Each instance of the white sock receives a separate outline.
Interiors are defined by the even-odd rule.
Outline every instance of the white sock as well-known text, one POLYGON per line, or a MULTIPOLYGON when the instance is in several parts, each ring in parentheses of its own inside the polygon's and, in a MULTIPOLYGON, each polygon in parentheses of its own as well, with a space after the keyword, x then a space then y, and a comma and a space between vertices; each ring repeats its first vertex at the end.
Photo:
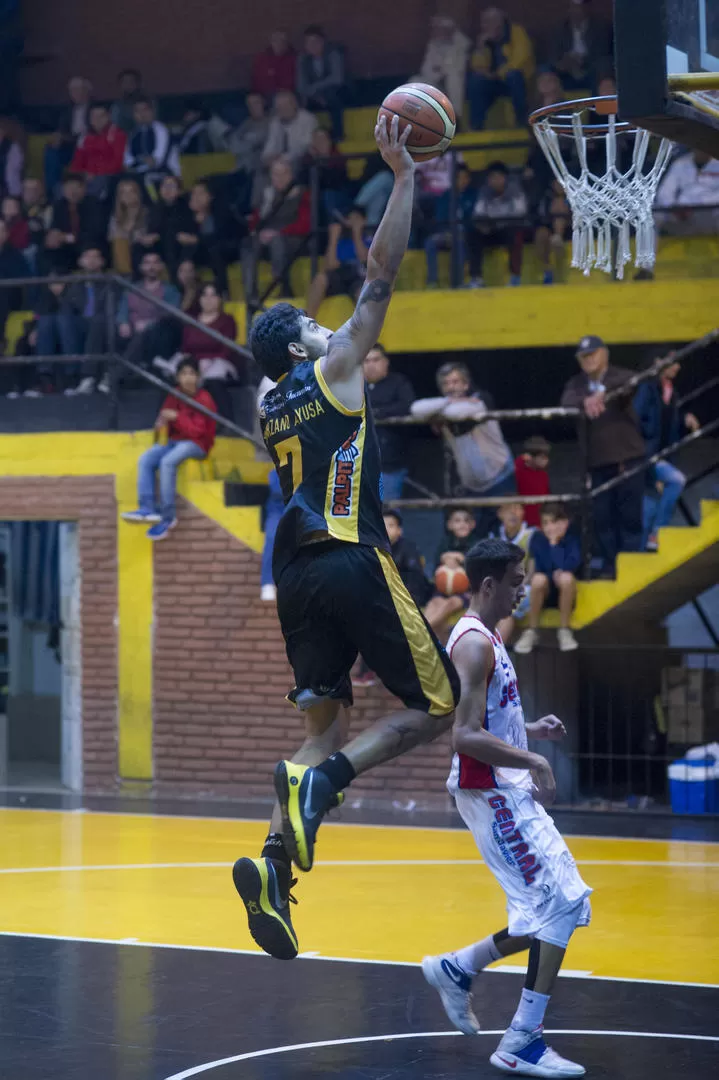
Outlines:
POLYGON ((471 976, 475 976, 489 964, 499 959, 501 955, 494 942, 492 935, 485 939, 455 952, 453 956, 462 971, 471 976))
POLYGON ((525 1031, 533 1031, 542 1025, 547 1006, 550 1000, 550 995, 541 994, 534 991, 523 989, 518 1007, 511 1023, 511 1027, 525 1031))

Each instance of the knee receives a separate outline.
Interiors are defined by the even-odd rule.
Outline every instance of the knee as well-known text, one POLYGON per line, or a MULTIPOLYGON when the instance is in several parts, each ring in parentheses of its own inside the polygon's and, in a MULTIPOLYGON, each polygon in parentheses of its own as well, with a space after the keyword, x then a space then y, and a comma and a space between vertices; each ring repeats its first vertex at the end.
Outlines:
POLYGON ((574 587, 575 577, 571 572, 567 571, 559 571, 555 579, 558 588, 563 589, 574 587))
POLYGON ((547 575, 540 573, 535 573, 532 578, 531 583, 531 589, 544 592, 548 590, 549 582, 547 575))

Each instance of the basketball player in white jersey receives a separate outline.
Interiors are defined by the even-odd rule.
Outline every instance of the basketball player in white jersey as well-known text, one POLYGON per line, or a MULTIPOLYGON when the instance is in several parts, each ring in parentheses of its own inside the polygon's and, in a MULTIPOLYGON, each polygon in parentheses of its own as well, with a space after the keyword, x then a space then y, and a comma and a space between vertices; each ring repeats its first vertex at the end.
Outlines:
POLYGON ((528 974, 515 1016, 490 1060, 499 1070, 517 1075, 558 1078, 583 1076, 585 1068, 563 1058, 546 1044, 542 1035, 544 1014, 573 929, 590 923, 589 888, 581 878, 568 848, 542 805, 552 803, 556 785, 547 759, 528 750, 526 737, 560 739, 567 731, 554 715, 525 724, 515 672, 496 625, 510 615, 522 596, 524 551, 505 540, 489 539, 477 543, 466 555, 466 568, 472 591, 472 604, 451 635, 447 649, 461 679, 461 698, 453 728, 454 759, 448 785, 461 815, 473 835, 484 860, 507 896, 508 927, 470 946, 422 961, 425 978, 439 993, 446 1012, 453 1024, 466 1034, 478 1034, 479 1025, 472 1008, 471 981, 491 962, 529 948, 528 974))

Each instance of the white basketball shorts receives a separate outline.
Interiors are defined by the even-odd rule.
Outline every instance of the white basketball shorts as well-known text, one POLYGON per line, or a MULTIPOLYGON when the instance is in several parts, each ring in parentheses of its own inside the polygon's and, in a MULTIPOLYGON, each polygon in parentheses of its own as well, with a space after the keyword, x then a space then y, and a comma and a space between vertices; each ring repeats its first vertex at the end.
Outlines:
POLYGON ((508 929, 512 936, 532 936, 565 948, 575 927, 588 925, 591 917, 589 897, 591 890, 581 878, 573 858, 552 819, 528 791, 509 787, 489 790, 457 790, 455 796, 458 810, 475 839, 483 859, 498 881, 507 897, 508 929))

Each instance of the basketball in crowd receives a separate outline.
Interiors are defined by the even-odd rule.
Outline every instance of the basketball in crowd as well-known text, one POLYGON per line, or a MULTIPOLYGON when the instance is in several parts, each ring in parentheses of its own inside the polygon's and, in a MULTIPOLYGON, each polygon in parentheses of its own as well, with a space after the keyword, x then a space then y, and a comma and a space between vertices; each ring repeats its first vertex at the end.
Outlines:
POLYGON ((401 133, 409 122, 412 126, 407 149, 415 161, 429 160, 442 154, 448 149, 456 131, 456 117, 454 107, 446 95, 429 84, 411 83, 398 87, 385 98, 379 111, 378 119, 385 115, 388 127, 394 114, 400 117, 399 127, 401 133))
POLYGON ((468 591, 470 587, 467 575, 463 568, 454 568, 442 565, 437 570, 435 574, 435 585, 437 589, 442 595, 451 596, 462 594, 468 591))

